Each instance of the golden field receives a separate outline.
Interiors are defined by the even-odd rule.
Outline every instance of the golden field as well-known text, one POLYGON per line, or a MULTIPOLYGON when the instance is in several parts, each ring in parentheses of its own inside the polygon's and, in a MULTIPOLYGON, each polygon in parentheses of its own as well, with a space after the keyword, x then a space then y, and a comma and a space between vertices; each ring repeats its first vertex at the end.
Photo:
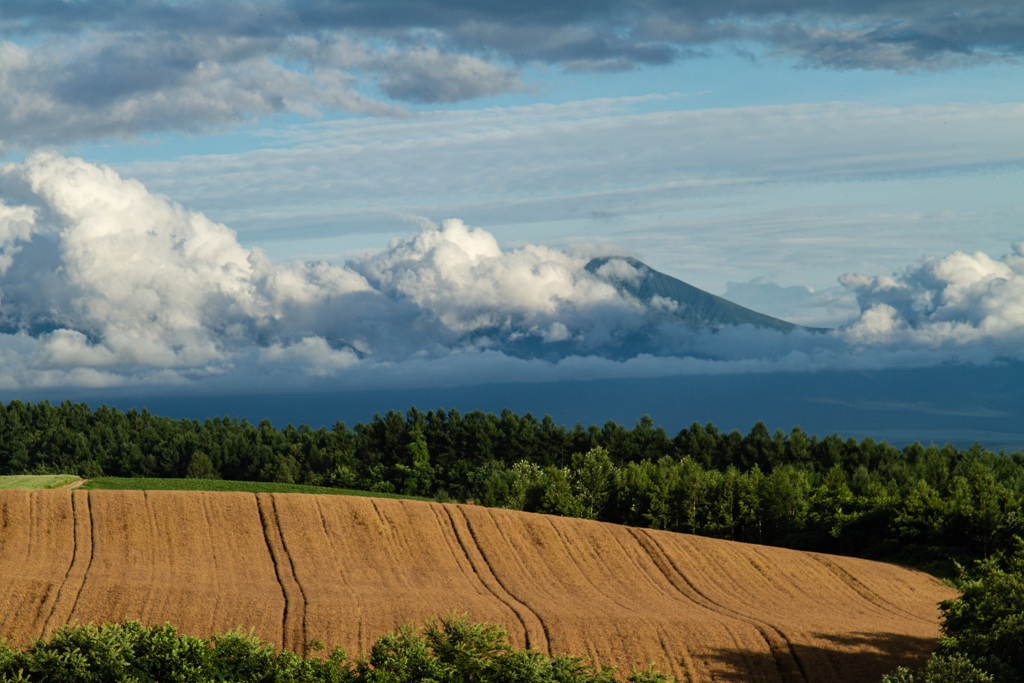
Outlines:
POLYGON ((401 500, 295 494, 160 491, 0 490, 0 636, 23 645, 70 621, 102 623, 132 619, 148 624, 173 623, 180 631, 203 637, 242 626, 269 642, 302 653, 313 639, 358 653, 394 627, 448 612, 468 612, 473 620, 504 624, 514 645, 585 656, 625 671, 651 663, 663 672, 694 681, 871 681, 897 666, 920 664, 938 639, 939 602, 955 592, 926 574, 888 564, 580 520, 469 506, 401 500))

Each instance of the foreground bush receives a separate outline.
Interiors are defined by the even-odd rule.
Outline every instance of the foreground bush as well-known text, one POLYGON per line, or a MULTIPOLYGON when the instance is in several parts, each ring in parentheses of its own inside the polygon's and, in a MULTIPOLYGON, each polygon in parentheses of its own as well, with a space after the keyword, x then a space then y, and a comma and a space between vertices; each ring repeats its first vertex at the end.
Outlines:
MULTIPOLYGON (((345 651, 336 648, 326 657, 297 655, 263 642, 250 633, 238 631, 203 639, 181 634, 171 625, 146 627, 136 622, 98 626, 77 624, 61 627, 48 639, 39 640, 23 651, 0 643, 0 682, 75 682, 252 682, 399 683, 422 681, 441 683, 613 683, 614 668, 590 666, 583 658, 547 655, 533 650, 517 650, 507 643, 507 632, 502 626, 469 623, 465 616, 450 616, 427 621, 422 629, 408 625, 376 640, 369 654, 351 660, 345 651)), ((650 670, 632 673, 626 680, 636 683, 669 683, 672 679, 650 670)))

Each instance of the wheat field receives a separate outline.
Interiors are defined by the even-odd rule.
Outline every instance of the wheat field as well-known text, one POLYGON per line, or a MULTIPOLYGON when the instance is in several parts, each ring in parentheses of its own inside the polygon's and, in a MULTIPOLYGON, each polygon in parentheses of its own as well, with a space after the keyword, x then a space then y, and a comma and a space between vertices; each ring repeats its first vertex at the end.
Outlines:
POLYGON ((132 619, 148 624, 173 623, 180 631, 203 637, 242 626, 269 642, 303 654, 313 639, 358 653, 395 626, 454 611, 508 628, 513 645, 583 656, 626 672, 652 664, 661 671, 694 681, 873 681, 896 666, 920 663, 938 638, 939 602, 955 592, 926 574, 887 564, 572 519, 470 506, 401 500, 295 494, 160 491, 0 490, 0 636, 24 645, 71 621, 99 623, 132 619))

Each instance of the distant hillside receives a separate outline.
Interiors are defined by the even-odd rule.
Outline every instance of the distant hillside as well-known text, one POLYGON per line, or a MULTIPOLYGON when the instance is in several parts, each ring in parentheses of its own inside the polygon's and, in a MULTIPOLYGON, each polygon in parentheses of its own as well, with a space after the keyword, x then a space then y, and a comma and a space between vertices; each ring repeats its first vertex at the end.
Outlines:
POLYGON ((585 267, 587 271, 616 285, 619 289, 670 317, 683 322, 693 328, 715 328, 744 324, 786 332, 796 329, 808 329, 822 332, 822 328, 806 328, 757 312, 695 287, 685 282, 655 270, 635 258, 627 257, 602 257, 591 260, 585 267))

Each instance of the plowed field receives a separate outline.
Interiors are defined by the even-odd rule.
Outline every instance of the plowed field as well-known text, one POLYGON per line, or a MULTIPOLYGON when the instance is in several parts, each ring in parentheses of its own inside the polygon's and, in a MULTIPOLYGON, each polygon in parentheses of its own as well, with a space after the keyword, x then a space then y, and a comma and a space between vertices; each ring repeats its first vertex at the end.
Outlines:
POLYGON ((655 668, 696 681, 871 681, 898 665, 919 663, 938 638, 938 602, 954 593, 927 575, 886 564, 577 520, 467 506, 366 498, 283 494, 45 490, 0 492, 0 636, 24 644, 69 621, 169 623, 199 637, 244 626, 265 640, 302 653, 313 638, 357 652, 395 626, 451 611, 470 612, 472 620, 503 623, 517 646, 588 656, 596 663, 655 668))

